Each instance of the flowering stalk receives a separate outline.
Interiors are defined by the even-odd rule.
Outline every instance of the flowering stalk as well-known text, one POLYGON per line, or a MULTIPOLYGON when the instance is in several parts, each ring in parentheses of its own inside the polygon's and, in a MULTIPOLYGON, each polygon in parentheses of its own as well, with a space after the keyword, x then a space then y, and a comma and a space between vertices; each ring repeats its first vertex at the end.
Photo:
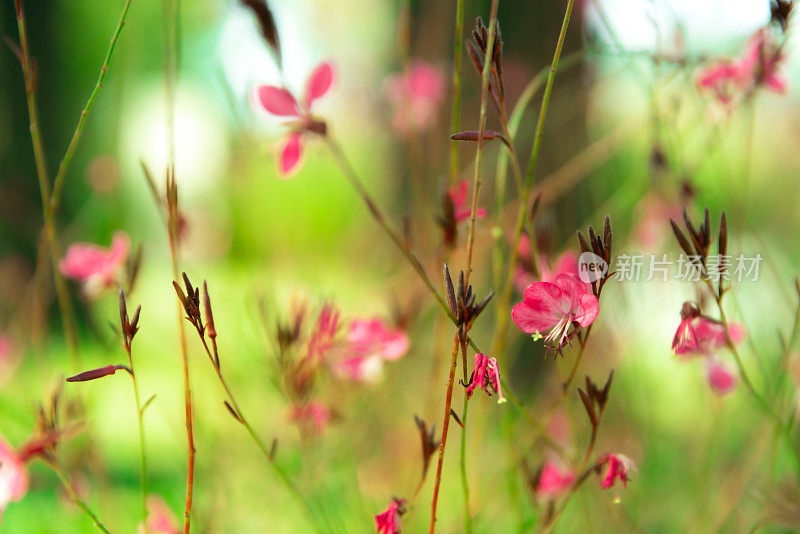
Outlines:
MULTIPOLYGON (((509 265, 505 284, 500 297, 499 309, 507 309, 510 302, 513 278, 518 257, 518 248, 529 205, 535 171, 546 117, 553 85, 570 18, 575 0, 568 0, 552 63, 549 72, 543 96, 536 129, 526 181, 522 190, 515 226, 513 242, 510 252, 509 265)), ((495 349, 501 348, 508 322, 508 313, 498 317, 499 321, 496 328, 495 349)), ((535 236, 530 236, 532 245, 535 241, 535 236)))
MULTIPOLYGON (((200 308, 200 290, 192 286, 186 274, 183 272, 183 279, 186 289, 185 295, 178 282, 172 282, 179 300, 179 306, 186 314, 186 318, 195 328, 220 384, 223 388, 227 398, 224 403, 229 412, 245 429, 281 480, 290 492, 301 504, 311 520, 313 517, 312 509, 302 494, 283 469, 275 461, 273 448, 268 448, 256 433, 239 406, 221 371, 221 365, 216 341, 217 333, 214 322, 210 299, 205 280, 203 284, 202 295, 203 307, 205 311, 205 323, 200 308)), ((319 531, 318 526, 312 521, 313 530, 319 531)))
POLYGON ((58 241, 54 214, 50 206, 51 197, 49 180, 44 149, 41 137, 41 128, 36 97, 36 83, 34 69, 31 59, 24 14, 21 0, 15 0, 15 4, 20 41, 19 57, 25 82, 31 136, 42 204, 44 224, 44 232, 47 240, 55 284, 56 291, 66 339, 74 364, 76 364, 78 346, 77 341, 77 333, 71 300, 65 280, 58 268, 58 263, 61 253, 58 241))

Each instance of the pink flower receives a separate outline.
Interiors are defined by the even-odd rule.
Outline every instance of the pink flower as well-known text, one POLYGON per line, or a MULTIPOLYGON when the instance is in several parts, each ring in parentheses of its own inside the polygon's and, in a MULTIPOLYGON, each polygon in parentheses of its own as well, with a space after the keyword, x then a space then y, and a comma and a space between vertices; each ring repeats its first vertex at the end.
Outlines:
POLYGON ((315 435, 319 435, 323 434, 327 428, 331 417, 331 411, 325 406, 318 402, 310 402, 303 405, 295 405, 291 415, 291 420, 306 429, 311 429, 315 435))
POLYGON ((414 133, 426 130, 435 123, 436 117, 445 97, 445 83, 444 76, 441 70, 427 63, 418 60, 412 62, 404 72, 388 75, 384 83, 384 90, 395 111, 393 122, 395 128, 404 135, 408 136, 414 133))
POLYGON ((466 388, 465 395, 470 399, 476 388, 484 389, 490 397, 494 391, 498 394, 498 405, 507 401, 502 394, 498 364, 495 358, 488 358, 482 353, 475 354, 474 367, 469 383, 466 388))
MULTIPOLYGON (((147 499, 147 505, 148 515, 146 519, 146 531, 152 534, 180 534, 182 530, 174 514, 160 497, 151 495, 147 499)), ((145 533, 144 525, 139 525, 139 533, 145 533)))
POLYGON ((333 345, 333 341, 338 331, 339 312, 335 307, 329 304, 325 304, 318 315, 317 321, 309 339, 308 352, 308 356, 311 361, 315 363, 320 363, 333 345))
POLYGON ((707 362, 707 376, 709 384, 713 391, 720 395, 725 395, 732 392, 736 387, 738 383, 738 379, 735 373, 731 370, 729 366, 713 358, 709 358, 707 362))
POLYGON ((743 49, 741 56, 735 60, 722 61, 712 64, 698 72, 697 79, 698 87, 712 91, 717 99, 724 104, 728 104, 735 98, 746 94, 760 86, 764 86, 775 92, 782 93, 786 92, 788 83, 782 73, 778 71, 779 64, 783 58, 780 48, 775 42, 773 37, 765 28, 761 28, 749 38, 743 49))
POLYGON ((0 516, 5 509, 8 503, 21 500, 27 492, 29 485, 29 477, 24 458, 17 454, 11 446, 0 437, 0 516))
MULTIPOLYGON (((539 254, 539 269, 541 276, 541 281, 550 282, 554 282, 558 275, 563 274, 568 274, 579 275, 578 257, 573 251, 564 251, 555 261, 551 268, 547 255, 543 254, 539 254)), ((515 274, 515 285, 520 292, 524 292, 525 288, 536 280, 533 275, 533 270, 530 245, 530 238, 526 235, 522 233, 518 247, 518 262, 515 274)))
POLYGON ((405 512, 404 508, 405 500, 401 499, 393 498, 388 507, 382 512, 375 516, 376 534, 397 534, 400 532, 401 524, 400 518, 405 512))
POLYGON ((654 250, 662 243, 664 238, 669 232, 669 220, 681 220, 682 206, 677 202, 669 202, 658 195, 647 195, 638 203, 638 221, 635 232, 637 240, 648 250, 654 250))
POLYGON ((65 276, 84 282, 90 288, 107 288, 114 284, 121 268, 126 262, 129 249, 129 237, 123 232, 118 232, 114 235, 110 249, 106 249, 90 243, 74 243, 68 247, 65 257, 59 262, 59 268, 65 276))
POLYGON ((355 381, 373 381, 380 378, 383 362, 399 359, 407 353, 409 346, 409 340, 407 335, 403 330, 390 328, 378 319, 357 319, 351 322, 345 350, 349 356, 337 365, 337 370, 346 377, 355 381))
POLYGON ((598 472, 604 465, 606 468, 606 473, 601 482, 601 488, 608 489, 614 487, 615 482, 618 478, 625 489, 630 478, 629 475, 633 464, 631 460, 625 456, 620 454, 608 454, 598 463, 598 472))
POLYGON ((599 310, 598 298, 591 292, 591 288, 576 276, 571 274, 559 274, 553 282, 534 282, 525 289, 524 300, 513 307, 512 318, 520 330, 530 334, 548 332, 545 338, 545 345, 558 351, 569 340, 576 330, 569 331, 574 324, 587 328, 597 317, 599 310))
MULTIPOLYGON (((676 355, 698 355, 709 354, 714 351, 727 346, 725 332, 721 323, 701 315, 697 307, 688 302, 683 305, 681 313, 681 321, 672 341, 672 348, 676 355)), ((738 323, 729 323, 728 327, 732 343, 736 345, 742 342, 746 336, 746 329, 738 323)))
POLYGON ((291 92, 284 88, 271 85, 261 85, 254 87, 252 92, 255 101, 269 114, 280 117, 289 117, 295 119, 290 125, 290 133, 283 141, 279 150, 278 169, 280 178, 288 178, 300 168, 303 152, 303 138, 305 133, 316 133, 324 136, 327 130, 325 122, 316 119, 311 113, 314 102, 326 95, 332 87, 336 76, 332 61, 325 61, 317 66, 311 73, 307 80, 303 99, 298 101, 291 92))
POLYGON ((548 499, 556 497, 571 487, 576 478, 574 472, 568 469, 561 471, 557 465, 551 461, 547 461, 543 467, 538 480, 536 488, 537 495, 548 499))
MULTIPOLYGON (((452 200, 454 207, 455 218, 457 223, 470 219, 472 213, 471 208, 471 197, 467 198, 470 184, 469 180, 464 180, 456 187, 447 191, 452 200)), ((476 211, 476 218, 480 219, 486 217, 486 211, 479 207, 476 211)))

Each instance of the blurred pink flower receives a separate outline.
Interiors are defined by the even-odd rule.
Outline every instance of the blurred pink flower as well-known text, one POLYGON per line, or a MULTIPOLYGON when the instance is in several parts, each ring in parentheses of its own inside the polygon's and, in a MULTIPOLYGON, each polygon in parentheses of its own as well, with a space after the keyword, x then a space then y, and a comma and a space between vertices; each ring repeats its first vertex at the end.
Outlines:
POLYGON ((474 358, 474 368, 469 383, 466 388, 465 393, 469 399, 477 388, 484 389, 490 397, 493 391, 498 394, 498 405, 507 401, 502 394, 498 364, 495 358, 489 358, 482 353, 477 353, 474 358))
POLYGON ((291 415, 291 420, 305 428, 310 428, 317 435, 323 434, 327 429, 331 416, 330 410, 324 404, 314 401, 305 404, 294 406, 291 415))
POLYGON ((280 178, 288 178, 300 168, 303 152, 303 135, 310 132, 324 135, 326 131, 326 124, 318 120, 311 114, 314 102, 326 95, 333 86, 336 75, 332 61, 325 61, 318 65, 311 73, 307 79, 303 99, 298 101, 291 92, 284 88, 271 85, 259 85, 254 87, 252 92, 255 101, 269 114, 280 117, 290 117, 296 119, 289 124, 290 132, 283 141, 279 149, 278 168, 280 178))
POLYGON ((13 448, 0 436, 0 517, 5 509, 8 503, 21 500, 28 491, 29 483, 29 477, 24 458, 17 454, 13 448))
POLYGON ((72 244, 68 247, 65 257, 59 262, 59 268, 65 276, 84 282, 90 288, 106 288, 112 286, 115 282, 120 270, 126 262, 129 250, 129 237, 123 232, 118 232, 114 234, 110 250, 93 244, 80 242, 72 244))
MULTIPOLYGON (((470 219, 472 213, 471 208, 471 200, 468 196, 470 181, 465 179, 457 186, 447 191, 453 203, 455 218, 457 223, 470 219)), ((486 217, 486 213, 485 209, 478 207, 476 211, 476 218, 479 219, 486 217)))
POLYGON ((785 93, 789 84, 778 68, 783 56, 779 47, 770 33, 765 28, 761 28, 748 39, 739 58, 734 60, 725 60, 714 63, 698 71, 697 78, 698 87, 712 91, 715 97, 724 104, 728 104, 738 97, 746 94, 759 86, 763 86, 777 93, 785 93))
POLYGON ((560 470, 558 466, 552 461, 547 461, 544 465, 538 479, 536 490, 536 494, 543 498, 550 499, 558 496, 571 487, 576 478, 574 473, 571 469, 560 470))
MULTIPOLYGON (((551 266, 548 256, 544 254, 539 254, 539 269, 541 276, 541 281, 548 282, 554 282, 558 275, 563 274, 572 274, 576 276, 579 274, 578 259, 577 255, 571 251, 564 251, 555 261, 551 266)), ((517 289, 523 294, 526 287, 537 280, 533 274, 530 243, 530 238, 526 235, 522 233, 518 247, 518 261, 514 278, 517 289)))
POLYGON ((620 454, 607 454, 598 465, 598 469, 602 469, 604 465, 606 468, 606 473, 601 482, 601 488, 605 489, 609 489, 613 487, 617 478, 621 482, 624 488, 627 488, 627 484, 630 480, 629 475, 633 464, 631 460, 625 456, 620 454))
POLYGON ((417 60, 412 62, 404 72, 391 74, 384 80, 384 90, 395 112, 393 122, 395 128, 402 134, 407 136, 427 129, 435 123, 438 111, 444 100, 445 94, 445 82, 444 75, 441 70, 425 62, 417 60))
MULTIPOLYGON (((676 355, 706 355, 727 345, 724 328, 719 322, 701 315, 698 308, 689 303, 684 303, 681 313, 681 321, 673 338, 672 347, 676 355)), ((734 345, 741 343, 747 335, 744 326, 737 323, 729 323, 729 332, 734 345)))
POLYGON ((308 352, 308 356, 311 361, 316 364, 320 363, 328 352, 333 346, 334 338, 338 331, 339 312, 332 304, 325 304, 322 308, 319 314, 314 328, 309 339, 308 352))
POLYGON ((409 337, 403 330, 390 328, 385 323, 378 319, 357 319, 352 321, 344 350, 348 356, 337 365, 337 370, 346 377, 355 381, 369 381, 377 379, 381 373, 383 362, 399 359, 407 353, 409 346, 409 337))
POLYGON ((519 329, 530 334, 547 332, 544 345, 559 351, 570 338, 570 327, 575 323, 582 327, 588 327, 596 318, 599 312, 599 303, 597 298, 591 291, 590 286, 582 282, 577 276, 570 274, 559 274, 553 282, 534 282, 525 289, 524 300, 513 307, 512 318, 519 329))
POLYGON ((713 358, 709 357, 707 361, 707 376, 709 384, 713 391, 720 395, 725 395, 732 392, 738 384, 738 378, 728 365, 713 358))
POLYGON ((654 250, 661 245, 666 235, 671 235, 669 220, 680 220, 682 213, 682 206, 677 202, 669 202, 658 195, 647 195, 640 201, 637 208, 639 215, 635 233, 636 238, 643 247, 648 250, 654 250))
POLYGON ((375 515, 376 534, 399 534, 401 527, 401 522, 400 517, 404 512, 405 499, 401 499, 393 498, 388 507, 382 513, 375 515))
POLYGON ((153 495, 147 498, 147 507, 148 515, 146 519, 146 530, 143 525, 139 525, 139 532, 142 534, 146 531, 153 534, 180 534, 182 530, 177 520, 175 515, 161 498, 153 495))

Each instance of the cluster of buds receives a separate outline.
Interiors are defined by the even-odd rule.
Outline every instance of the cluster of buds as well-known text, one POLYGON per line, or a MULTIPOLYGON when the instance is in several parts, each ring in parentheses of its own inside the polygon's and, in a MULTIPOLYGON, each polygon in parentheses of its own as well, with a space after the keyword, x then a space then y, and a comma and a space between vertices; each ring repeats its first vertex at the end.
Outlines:
POLYGON ((784 34, 786 33, 793 6, 793 0, 772 0, 770 5, 771 13, 771 18, 770 20, 772 24, 777 25, 784 34))
MULTIPOLYGON (((699 269, 702 276, 708 277, 707 261, 712 242, 711 227, 709 209, 705 207, 703 220, 699 227, 695 226, 688 214, 687 210, 683 208, 683 220, 685 227, 686 235, 681 229, 677 223, 671 219, 670 224, 680 247, 692 261, 695 268, 699 269)), ((718 264, 715 272, 722 274, 727 270, 728 230, 726 213, 722 211, 717 237, 718 247, 718 264)), ((724 277, 720 275, 716 298, 721 298, 725 291, 723 284, 724 277)))
POLYGON ((578 388, 579 395, 592 425, 593 434, 596 434, 602 415, 608 400, 610 389, 613 379, 613 369, 610 373, 604 386, 600 389, 587 375, 585 378, 585 389, 578 388))
MULTIPOLYGON (((582 232, 578 231, 577 235, 579 240, 581 252, 583 254, 590 252, 603 261, 606 266, 610 266, 612 262, 612 253, 613 235, 610 222, 610 218, 607 214, 604 220, 604 225, 602 239, 595 232, 592 226, 588 226, 588 231, 589 241, 587 241, 582 232)), ((602 289, 608 279, 614 275, 608 269, 599 280, 593 280, 591 283, 593 293, 599 299, 602 289)))
POLYGON ((469 331, 475 320, 486 307, 494 295, 493 290, 483 299, 478 303, 471 285, 466 282, 464 271, 460 271, 457 291, 454 285, 450 273, 448 265, 444 263, 443 272, 446 294, 448 305, 456 321, 458 327, 463 337, 469 331))
POLYGON ((200 288, 193 286, 185 272, 181 275, 186 289, 186 294, 177 282, 173 280, 173 286, 186 314, 186 318, 195 328, 202 342, 206 345, 206 336, 211 343, 211 349, 209 354, 216 369, 220 371, 220 365, 216 342, 217 333, 215 328, 213 314, 209 295, 206 282, 203 280, 202 297, 202 305, 205 312, 205 324, 201 310, 201 301, 200 288))
MULTIPOLYGON (((504 81, 502 63, 502 53, 503 43, 500 31, 499 22, 495 20, 494 39, 488 85, 489 96, 499 112, 503 113, 504 107, 504 81)), ((472 40, 467 43, 468 52, 479 75, 482 75, 489 42, 489 31, 479 16, 472 32, 472 40)))
POLYGON ((130 354, 132 342, 139 329, 138 324, 141 307, 141 305, 138 305, 134 313, 132 318, 128 316, 126 300, 124 292, 120 287, 119 294, 120 323, 123 345, 126 351, 130 354))
POLYGON ((435 438, 435 425, 428 426, 424 420, 415 415, 414 419, 420 434, 422 461, 422 476, 421 481, 425 479, 430 463, 432 457, 440 447, 440 441, 435 438))

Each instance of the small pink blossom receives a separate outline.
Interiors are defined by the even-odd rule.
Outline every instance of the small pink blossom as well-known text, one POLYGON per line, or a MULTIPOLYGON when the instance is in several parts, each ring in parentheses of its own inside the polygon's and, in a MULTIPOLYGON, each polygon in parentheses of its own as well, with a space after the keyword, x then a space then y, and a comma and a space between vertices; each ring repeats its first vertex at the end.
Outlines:
POLYGON ((402 134, 408 136, 428 129, 435 123, 438 112, 444 100, 445 94, 445 83, 444 76, 441 70, 427 63, 418 60, 412 62, 404 72, 388 75, 384 83, 384 90, 395 112, 393 122, 395 128, 402 134))
POLYGON ((382 513, 375 515, 376 534, 399 534, 401 527, 401 522, 400 518, 405 512, 404 506, 406 501, 402 499, 393 498, 388 507, 382 513))
POLYGON ((29 477, 25 459, 19 454, 0 436, 0 517, 5 509, 8 503, 21 500, 28 491, 29 483, 29 477))
POLYGON ((324 135, 327 129, 326 124, 313 116, 312 112, 313 104, 328 93, 334 85, 336 74, 332 61, 325 61, 318 65, 311 73, 306 82, 303 99, 298 101, 290 91, 284 88, 271 85, 260 85, 253 88, 253 98, 258 105, 269 114, 279 117, 287 117, 295 119, 289 124, 290 132, 280 145, 278 163, 279 177, 284 178, 289 178, 300 168, 303 154, 303 138, 306 133, 315 133, 324 135))
POLYGON ((732 392, 738 384, 738 378, 731 368, 726 364, 713 358, 709 357, 706 367, 708 381, 710 386, 714 392, 720 395, 726 395, 732 392))
POLYGON ((782 52, 772 36, 765 28, 761 28, 749 38, 744 47, 740 57, 734 60, 724 60, 710 65, 700 70, 697 76, 697 85, 702 89, 710 90, 721 103, 728 104, 738 97, 745 95, 759 86, 764 86, 773 92, 782 93, 786 92, 788 84, 783 74, 778 70, 779 64, 783 58, 782 52))
MULTIPOLYGON (((469 186, 470 184, 469 180, 464 180, 457 186, 447 191, 452 200, 454 207, 455 219, 457 223, 470 219, 472 213, 471 208, 471 197, 468 197, 469 186)), ((476 211, 476 218, 481 219, 485 217, 486 213, 485 209, 478 207, 476 211)))
POLYGON ((68 247, 65 257, 59 262, 59 268, 65 276, 84 282, 89 288, 106 288, 111 286, 115 283, 120 270, 126 262, 129 250, 129 237, 123 232, 116 232, 113 238, 111 248, 107 249, 90 243, 74 243, 68 247))
POLYGON ((630 470, 634 467, 631 460, 625 456, 620 454, 608 454, 597 464, 600 471, 605 465, 606 471, 601 482, 601 488, 606 489, 613 488, 616 480, 620 481, 625 489, 629 480, 630 470))
POLYGON ((143 525, 139 525, 139 533, 143 534, 145 531, 154 534, 180 534, 182 530, 174 514, 163 500, 159 497, 151 495, 147 499, 146 503, 147 507, 148 515, 145 522, 146 526, 146 530, 143 525))
POLYGON ((599 312, 599 303, 597 297, 591 292, 591 288, 576 276, 571 274, 559 274, 553 282, 534 282, 525 289, 524 300, 513 307, 512 318, 519 329, 530 334, 547 332, 544 345, 559 351, 574 333, 574 329, 570 332, 572 326, 588 327, 596 318, 599 312))
POLYGON ((351 380, 371 382, 380 378, 384 361, 392 361, 400 358, 407 353, 409 346, 409 337, 403 330, 391 328, 379 319, 356 319, 351 322, 349 333, 343 350, 348 356, 335 367, 338 372, 351 380))
POLYGON ((303 428, 313 430, 314 434, 321 435, 326 431, 331 417, 331 412, 326 406, 318 402, 313 401, 306 404, 294 406, 291 415, 291 420, 299 425, 303 428))
POLYGON ((495 358, 489 358, 482 353, 477 353, 474 358, 474 368, 469 383, 466 388, 465 393, 467 398, 471 398, 472 395, 477 388, 483 389, 490 397, 495 391, 498 396, 498 405, 507 402, 502 393, 498 364, 495 358))
MULTIPOLYGON (((690 303, 684 303, 681 313, 681 321, 673 338, 672 347, 676 355, 707 355, 714 351, 727 346, 725 331, 723 325, 719 322, 701 315, 699 309, 690 303)), ((732 343, 736 345, 740 344, 746 336, 746 329, 738 323, 729 323, 728 327, 732 343)))
MULTIPOLYGON (((578 257, 573 251, 564 251, 555 261, 551 266, 548 256, 544 254, 539 254, 538 261, 539 269, 541 276, 541 281, 552 282, 561 274, 568 274, 579 275, 578 257)), ((529 284, 537 281, 533 273, 530 243, 530 238, 526 235, 522 233, 518 247, 518 261, 515 274, 515 284, 518 290, 523 293, 529 284)))
POLYGON ((570 488, 575 481, 576 477, 573 471, 569 469, 561 470, 555 462, 547 461, 542 469, 536 487, 536 494, 543 498, 548 499, 557 497, 566 490, 570 488))

